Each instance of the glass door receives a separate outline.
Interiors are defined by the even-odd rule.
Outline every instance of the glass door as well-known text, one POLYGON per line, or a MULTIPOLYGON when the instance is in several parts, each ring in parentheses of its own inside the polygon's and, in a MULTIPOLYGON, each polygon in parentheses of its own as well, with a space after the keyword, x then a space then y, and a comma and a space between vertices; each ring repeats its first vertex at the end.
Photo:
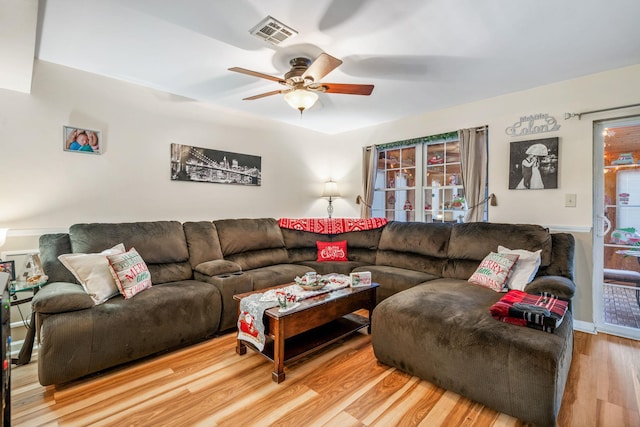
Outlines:
POLYGON ((640 339, 640 116, 632 118, 597 122, 594 126, 594 220, 594 307, 596 326, 600 331, 631 338, 640 339))

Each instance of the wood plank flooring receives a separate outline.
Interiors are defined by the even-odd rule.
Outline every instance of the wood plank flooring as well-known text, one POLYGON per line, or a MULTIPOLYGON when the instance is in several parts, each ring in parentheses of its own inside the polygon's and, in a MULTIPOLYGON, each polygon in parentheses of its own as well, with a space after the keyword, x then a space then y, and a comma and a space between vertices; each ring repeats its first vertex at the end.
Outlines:
MULTIPOLYGON (((37 362, 12 369, 12 425, 17 426, 228 426, 494 426, 524 426, 522 422, 377 362, 374 356, 368 335, 360 333, 286 367, 286 380, 279 385, 271 381, 272 363, 250 350, 242 357, 235 353, 235 334, 231 333, 193 346, 158 356, 60 387, 41 387, 37 381, 37 362)), ((576 332, 574 356, 558 422, 558 426, 640 426, 640 343, 604 334, 594 335, 576 332)))

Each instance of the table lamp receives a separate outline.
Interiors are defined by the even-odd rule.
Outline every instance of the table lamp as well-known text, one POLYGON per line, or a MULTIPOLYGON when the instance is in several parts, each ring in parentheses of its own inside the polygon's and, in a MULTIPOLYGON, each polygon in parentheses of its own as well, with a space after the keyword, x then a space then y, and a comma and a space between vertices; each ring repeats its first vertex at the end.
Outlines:
POLYGON ((321 197, 329 197, 329 203, 327 208, 328 216, 331 219, 334 209, 332 203, 332 199, 340 196, 340 194, 337 183, 331 179, 324 184, 324 189, 321 197))

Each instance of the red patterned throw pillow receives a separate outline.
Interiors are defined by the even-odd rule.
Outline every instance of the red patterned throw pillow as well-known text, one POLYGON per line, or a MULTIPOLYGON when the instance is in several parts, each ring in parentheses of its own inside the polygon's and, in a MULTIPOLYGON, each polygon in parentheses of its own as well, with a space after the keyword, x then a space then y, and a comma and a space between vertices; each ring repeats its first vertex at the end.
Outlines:
POLYGON ((318 251, 317 258, 317 262, 334 261, 348 261, 347 254, 347 244, 346 240, 343 241, 329 242, 316 241, 318 251))

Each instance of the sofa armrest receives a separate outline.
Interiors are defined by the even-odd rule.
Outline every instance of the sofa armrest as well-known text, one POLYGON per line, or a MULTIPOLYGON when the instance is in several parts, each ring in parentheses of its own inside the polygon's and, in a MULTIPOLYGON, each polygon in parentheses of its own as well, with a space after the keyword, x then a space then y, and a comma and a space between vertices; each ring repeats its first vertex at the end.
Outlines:
POLYGON ((195 271, 202 274, 206 276, 215 276, 225 274, 240 272, 242 269, 240 265, 232 261, 224 260, 219 259, 205 262, 199 264, 195 266, 195 271))
POLYGON ((90 308, 94 306, 94 302, 90 296, 84 290, 81 285, 65 282, 55 282, 46 285, 35 294, 32 301, 32 307, 35 312, 42 314, 50 314, 74 311, 90 308))
POLYGON ((563 300, 569 301, 574 297, 576 289, 575 283, 571 280, 562 276, 541 276, 536 278, 525 287, 524 291, 528 293, 535 293, 548 292, 558 297, 563 300))

